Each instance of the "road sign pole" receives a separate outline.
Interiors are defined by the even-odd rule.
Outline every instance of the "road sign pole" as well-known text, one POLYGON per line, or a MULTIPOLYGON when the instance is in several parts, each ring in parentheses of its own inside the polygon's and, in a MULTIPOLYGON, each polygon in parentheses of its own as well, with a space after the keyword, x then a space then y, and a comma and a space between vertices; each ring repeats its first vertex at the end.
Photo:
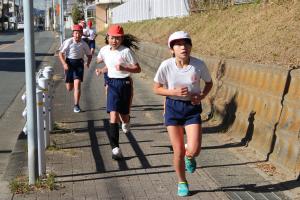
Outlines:
POLYGON ((24 40, 25 62, 25 68, 26 90, 26 96, 27 118, 28 142, 28 160, 29 180, 29 184, 35 184, 38 177, 38 156, 37 145, 38 147, 37 138, 37 122, 36 99, 36 93, 35 70, 36 72, 35 59, 34 37, 33 26, 33 0, 23 0, 24 16, 24 40))
POLYGON ((64 5, 63 0, 60 0, 60 43, 62 44, 64 40, 64 14, 63 9, 64 11, 64 5))

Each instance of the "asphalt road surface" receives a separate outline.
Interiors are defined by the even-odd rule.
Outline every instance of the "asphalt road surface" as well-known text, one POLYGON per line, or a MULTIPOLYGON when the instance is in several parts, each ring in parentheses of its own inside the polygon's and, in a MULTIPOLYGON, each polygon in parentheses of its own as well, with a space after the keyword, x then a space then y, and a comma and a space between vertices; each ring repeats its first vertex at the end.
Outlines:
MULTIPOLYGON (((0 120, 12 102, 23 87, 25 83, 25 69, 24 46, 24 40, 22 32, 11 32, 7 33, 1 33, 0 36, 0 100, 0 120)), ((43 59, 47 56, 53 56, 48 53, 49 50, 54 41, 54 34, 51 32, 35 32, 35 50, 36 68, 43 66, 43 59)))

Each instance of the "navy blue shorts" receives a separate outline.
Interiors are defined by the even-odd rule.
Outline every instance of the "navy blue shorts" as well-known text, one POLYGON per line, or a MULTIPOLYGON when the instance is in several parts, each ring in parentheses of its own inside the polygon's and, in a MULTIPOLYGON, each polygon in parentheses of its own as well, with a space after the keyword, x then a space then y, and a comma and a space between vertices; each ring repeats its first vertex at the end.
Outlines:
POLYGON ((132 83, 131 79, 129 77, 125 78, 108 78, 107 85, 108 85, 107 102, 107 112, 115 111, 119 113, 124 115, 129 114, 130 108, 132 89, 132 83))
POLYGON ((67 58, 66 61, 67 65, 68 63, 69 69, 67 70, 65 70, 65 82, 68 83, 73 83, 75 79, 79 79, 82 83, 83 79, 84 71, 84 63, 83 59, 71 59, 67 58))
POLYGON ((108 75, 108 73, 106 71, 104 74, 103 72, 104 80, 104 86, 106 86, 109 78, 108 75))
POLYGON ((82 38, 82 40, 88 44, 89 41, 88 38, 82 38))
POLYGON ((192 105, 190 101, 174 100, 167 97, 166 100, 165 110, 165 114, 164 116, 165 122, 164 122, 166 126, 175 126, 177 125, 184 126, 192 124, 201 124, 201 117, 200 115, 202 111, 202 107, 200 103, 200 105, 192 105))
POLYGON ((91 48, 95 49, 95 40, 89 40, 88 43, 90 49, 93 49, 91 48))

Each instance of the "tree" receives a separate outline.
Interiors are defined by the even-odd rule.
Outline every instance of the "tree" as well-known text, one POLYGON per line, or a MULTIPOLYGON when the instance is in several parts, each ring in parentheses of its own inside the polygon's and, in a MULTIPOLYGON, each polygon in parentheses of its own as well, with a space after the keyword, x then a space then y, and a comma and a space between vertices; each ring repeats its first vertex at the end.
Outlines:
POLYGON ((79 20, 83 18, 83 14, 82 13, 77 5, 74 5, 72 8, 72 19, 74 24, 77 24, 79 20))

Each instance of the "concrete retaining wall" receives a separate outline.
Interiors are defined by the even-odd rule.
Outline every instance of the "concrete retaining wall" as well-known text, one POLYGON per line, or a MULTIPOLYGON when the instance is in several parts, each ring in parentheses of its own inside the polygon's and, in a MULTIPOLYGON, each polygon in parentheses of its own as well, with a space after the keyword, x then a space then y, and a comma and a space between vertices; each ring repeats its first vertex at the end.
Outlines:
MULTIPOLYGON (((225 131, 233 137, 241 141, 241 145, 248 145, 256 151, 261 157, 285 168, 296 175, 300 173, 300 69, 290 69, 286 67, 275 65, 266 65, 249 63, 240 61, 227 59, 225 60, 213 57, 201 57, 206 63, 213 77, 214 86, 209 96, 204 103, 206 110, 221 120, 219 128, 219 131, 225 131)), ((142 43, 140 51, 137 52, 143 70, 153 78, 162 60, 168 58, 172 55, 167 48, 155 44, 147 43, 142 43)))

